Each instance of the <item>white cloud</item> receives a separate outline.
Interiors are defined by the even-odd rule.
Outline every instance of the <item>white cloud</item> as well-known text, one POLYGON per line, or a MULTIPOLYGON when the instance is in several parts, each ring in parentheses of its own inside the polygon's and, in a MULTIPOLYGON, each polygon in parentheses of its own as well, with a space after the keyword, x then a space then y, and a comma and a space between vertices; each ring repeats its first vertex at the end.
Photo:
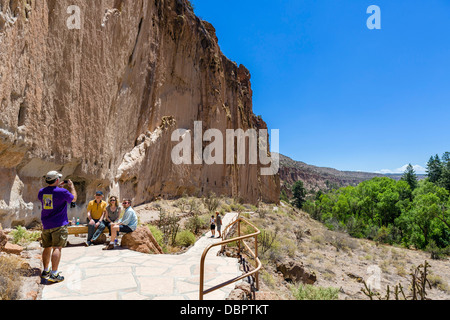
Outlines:
POLYGON ((390 174, 394 173, 392 170, 388 169, 381 169, 383 170, 375 171, 375 173, 386 174, 390 174))
MULTIPOLYGON (((389 169, 383 169, 379 171, 376 171, 376 173, 387 174, 403 174, 408 166, 408 164, 405 164, 405 165, 399 168, 393 170, 389 169)), ((416 174, 426 174, 426 169, 423 167, 419 165, 413 165, 413 168, 416 174)))

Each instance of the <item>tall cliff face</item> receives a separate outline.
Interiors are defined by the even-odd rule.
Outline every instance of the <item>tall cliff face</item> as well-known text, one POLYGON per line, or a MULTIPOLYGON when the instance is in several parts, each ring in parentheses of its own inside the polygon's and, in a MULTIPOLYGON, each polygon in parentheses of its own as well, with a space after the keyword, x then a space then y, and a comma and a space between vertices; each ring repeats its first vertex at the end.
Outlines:
POLYGON ((38 189, 43 186, 42 176, 49 170, 59 170, 74 181, 79 195, 78 208, 68 214, 82 216, 87 202, 98 188, 109 194, 131 197, 136 205, 160 197, 176 197, 184 193, 199 195, 213 192, 254 202, 260 200, 277 203, 279 196, 279 176, 260 176, 260 165, 176 165, 170 160, 173 143, 170 136, 175 129, 181 128, 194 131, 194 121, 201 121, 204 129, 264 129, 267 125, 252 113, 252 94, 249 71, 227 59, 220 51, 213 26, 195 16, 186 0, 95 0, 0 0, 0 180, 0 221, 5 225, 40 220, 40 207, 36 198, 38 189))

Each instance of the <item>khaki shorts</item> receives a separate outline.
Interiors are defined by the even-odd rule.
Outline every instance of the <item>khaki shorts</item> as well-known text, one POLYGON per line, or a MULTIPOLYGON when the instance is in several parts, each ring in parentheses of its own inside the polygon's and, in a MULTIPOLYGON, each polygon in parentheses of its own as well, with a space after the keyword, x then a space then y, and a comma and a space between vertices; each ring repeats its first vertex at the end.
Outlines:
POLYGON ((68 231, 67 226, 63 226, 57 228, 45 230, 42 231, 42 247, 45 248, 50 248, 52 247, 57 248, 61 247, 61 248, 66 246, 68 237, 68 231))

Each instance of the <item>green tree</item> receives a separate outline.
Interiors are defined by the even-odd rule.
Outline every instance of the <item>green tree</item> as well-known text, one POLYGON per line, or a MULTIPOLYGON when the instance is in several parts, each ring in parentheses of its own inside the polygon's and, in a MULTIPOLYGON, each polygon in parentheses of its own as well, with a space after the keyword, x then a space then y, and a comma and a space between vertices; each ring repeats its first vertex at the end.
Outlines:
POLYGON ((427 246, 432 235, 435 233, 433 221, 435 216, 439 211, 439 197, 432 193, 427 194, 419 195, 414 199, 414 204, 413 208, 410 212, 411 217, 413 223, 416 228, 413 229, 412 237, 412 241, 414 245, 418 248, 423 249, 427 246))
POLYGON ((305 205, 307 212, 330 228, 344 230, 354 237, 373 239, 383 242, 401 244, 408 246, 412 245, 420 249, 425 249, 432 241, 440 248, 447 248, 450 244, 450 192, 427 179, 416 182, 414 191, 406 179, 397 181, 387 177, 378 177, 363 182, 355 187, 345 187, 325 193, 315 198, 315 203, 311 201, 305 205))
POLYGON ((318 190, 316 193, 315 198, 316 201, 320 200, 320 198, 323 194, 323 191, 322 190, 318 190))
POLYGON ((440 159, 438 155, 436 153, 435 157, 431 156, 430 159, 427 164, 427 174, 430 182, 436 183, 441 179, 442 173, 442 164, 440 159))
POLYGON ((412 200, 412 191, 410 186, 406 181, 400 180, 395 184, 394 189, 399 195, 399 200, 401 201, 408 200, 408 201, 412 200))
POLYGON ((411 164, 409 164, 406 169, 401 179, 407 182, 411 188, 411 190, 413 190, 417 187, 418 183, 417 177, 413 167, 411 164))
POLYGON ((428 179, 419 182, 418 186, 413 193, 413 201, 409 207, 402 210, 402 214, 395 222, 402 231, 403 238, 403 242, 408 245, 413 245, 419 249, 423 249, 427 247, 431 240, 443 247, 448 246, 448 228, 444 222, 447 218, 446 214, 449 196, 449 191, 432 183, 428 179))
POLYGON ((292 189, 293 197, 293 203, 297 208, 301 209, 306 199, 306 190, 305 190, 303 182, 300 180, 299 180, 293 185, 292 189))
POLYGON ((400 215, 400 211, 397 205, 399 198, 399 194, 392 189, 388 189, 384 192, 379 194, 379 201, 377 204, 377 209, 381 224, 378 226, 386 226, 394 222, 396 218, 400 215))
POLYGON ((442 169, 440 178, 438 182, 438 185, 444 188, 449 191, 450 191, 450 152, 445 152, 442 157, 442 164, 441 162, 442 169))

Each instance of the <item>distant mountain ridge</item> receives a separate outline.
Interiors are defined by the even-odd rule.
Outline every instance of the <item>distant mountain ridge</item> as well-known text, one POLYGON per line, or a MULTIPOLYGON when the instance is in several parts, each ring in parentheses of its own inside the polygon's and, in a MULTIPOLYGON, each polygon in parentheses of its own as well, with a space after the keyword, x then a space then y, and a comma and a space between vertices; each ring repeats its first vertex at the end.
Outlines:
MULTIPOLYGON (((369 180, 375 177, 388 177, 396 180, 400 180, 403 174, 386 174, 365 172, 353 171, 341 171, 336 169, 311 165, 305 163, 300 161, 296 161, 279 153, 280 165, 280 172, 281 188, 290 193, 290 188, 297 180, 302 180, 307 190, 312 190, 316 191, 342 187, 352 185, 356 185, 364 181, 369 180)), ((418 174, 417 176, 419 180, 426 178, 426 175, 418 174)))

